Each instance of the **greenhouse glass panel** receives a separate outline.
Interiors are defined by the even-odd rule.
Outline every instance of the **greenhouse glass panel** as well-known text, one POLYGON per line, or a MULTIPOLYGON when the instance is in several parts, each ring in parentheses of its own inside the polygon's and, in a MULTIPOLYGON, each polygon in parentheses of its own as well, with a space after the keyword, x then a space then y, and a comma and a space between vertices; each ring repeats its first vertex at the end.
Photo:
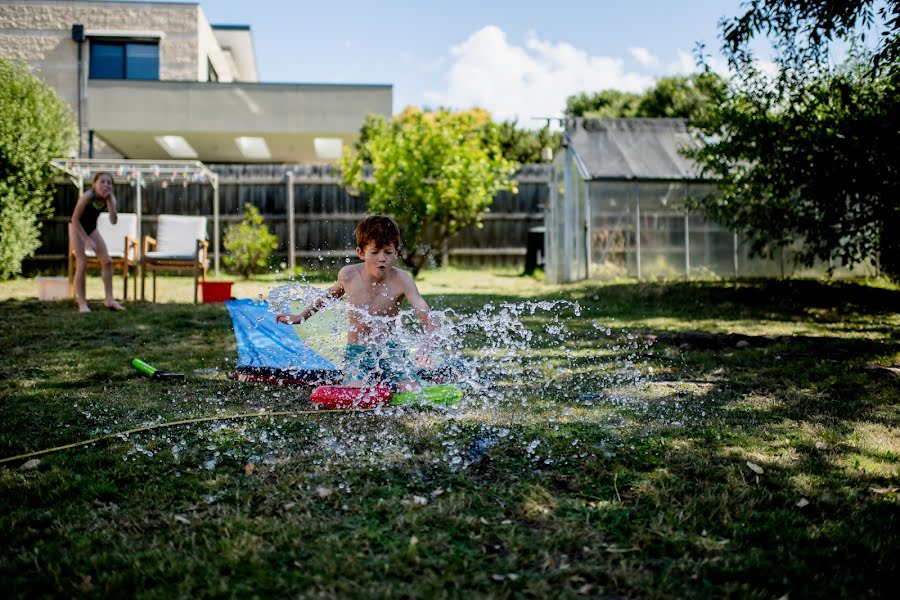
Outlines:
POLYGON ((638 194, 639 210, 641 277, 676 277, 685 275, 685 216, 681 210, 683 195, 683 184, 666 182, 642 182, 637 186, 638 194))
POLYGON ((634 184, 615 181, 593 181, 589 183, 590 203, 590 225, 591 277, 610 277, 623 276, 636 273, 634 250, 634 222, 632 201, 634 184))

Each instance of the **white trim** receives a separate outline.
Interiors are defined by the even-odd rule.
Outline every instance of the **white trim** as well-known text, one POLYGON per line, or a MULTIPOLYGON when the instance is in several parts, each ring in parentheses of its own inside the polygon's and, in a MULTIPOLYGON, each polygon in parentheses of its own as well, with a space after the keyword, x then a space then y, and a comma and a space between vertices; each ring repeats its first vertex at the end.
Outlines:
POLYGON ((160 40, 165 38, 165 32, 156 30, 86 30, 85 33, 86 38, 106 38, 129 39, 153 39, 160 40))

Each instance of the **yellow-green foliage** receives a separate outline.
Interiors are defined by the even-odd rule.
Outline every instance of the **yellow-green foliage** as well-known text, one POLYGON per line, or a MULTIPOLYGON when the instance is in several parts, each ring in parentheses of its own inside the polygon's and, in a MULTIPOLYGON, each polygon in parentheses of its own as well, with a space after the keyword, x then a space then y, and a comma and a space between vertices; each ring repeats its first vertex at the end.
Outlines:
POLYGON ((478 223, 493 201, 495 194, 502 190, 515 190, 515 183, 511 178, 517 164, 504 157, 498 127, 485 111, 475 110, 455 113, 445 110, 430 112, 408 109, 390 121, 377 117, 369 117, 363 127, 357 154, 345 156, 342 164, 345 185, 367 195, 369 213, 391 214, 397 221, 402 233, 402 258, 415 275, 426 265, 432 249, 441 249, 443 242, 465 228, 478 223), (369 166, 372 170, 372 178, 365 172, 369 166))

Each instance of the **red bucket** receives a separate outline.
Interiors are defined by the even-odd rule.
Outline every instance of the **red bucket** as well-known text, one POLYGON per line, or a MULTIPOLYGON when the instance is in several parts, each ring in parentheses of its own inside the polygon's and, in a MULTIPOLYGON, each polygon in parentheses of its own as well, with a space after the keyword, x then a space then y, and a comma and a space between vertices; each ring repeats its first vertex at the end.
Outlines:
POLYGON ((201 288, 202 302, 206 303, 223 302, 231 299, 232 295, 231 291, 233 282, 218 282, 209 281, 200 283, 201 288))

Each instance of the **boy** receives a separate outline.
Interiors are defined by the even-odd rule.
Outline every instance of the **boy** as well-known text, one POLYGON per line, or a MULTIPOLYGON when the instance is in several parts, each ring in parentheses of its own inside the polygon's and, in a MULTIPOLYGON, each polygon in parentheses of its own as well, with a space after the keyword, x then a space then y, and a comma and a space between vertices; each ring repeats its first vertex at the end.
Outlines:
MULTIPOLYGON (((346 266, 340 270, 337 282, 327 289, 327 298, 335 299, 345 297, 349 305, 348 315, 349 325, 344 370, 345 385, 360 386, 374 379, 378 382, 391 384, 400 391, 409 391, 420 387, 413 367, 405 351, 393 337, 396 319, 404 297, 430 333, 434 328, 428 305, 421 296, 411 276, 406 272, 395 267, 400 245, 399 227, 391 218, 384 216, 370 216, 356 227, 357 256, 363 263, 346 266)), ((290 324, 302 322, 320 309, 327 302, 324 298, 315 301, 298 315, 283 313, 276 315, 276 321, 290 324)), ((417 358, 422 366, 429 366, 426 348, 421 348, 417 358)))

